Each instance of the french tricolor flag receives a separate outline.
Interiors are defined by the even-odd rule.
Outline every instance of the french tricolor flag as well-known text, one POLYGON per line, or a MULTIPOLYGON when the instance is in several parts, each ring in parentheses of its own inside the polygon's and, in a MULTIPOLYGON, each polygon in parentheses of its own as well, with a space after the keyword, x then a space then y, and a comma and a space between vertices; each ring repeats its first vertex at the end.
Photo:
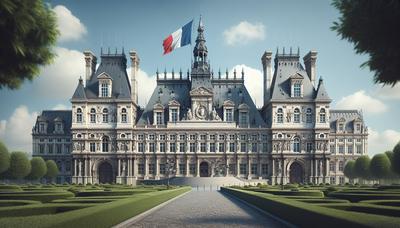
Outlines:
POLYGON ((193 20, 188 23, 176 31, 171 34, 163 41, 164 55, 169 53, 173 50, 180 47, 190 44, 191 44, 191 36, 192 24, 193 20))

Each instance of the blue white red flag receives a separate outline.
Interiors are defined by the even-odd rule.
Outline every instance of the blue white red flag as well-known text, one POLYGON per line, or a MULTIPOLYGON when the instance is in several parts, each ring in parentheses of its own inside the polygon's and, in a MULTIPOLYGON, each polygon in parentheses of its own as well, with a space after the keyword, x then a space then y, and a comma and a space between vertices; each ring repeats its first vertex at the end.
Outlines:
POLYGON ((188 23, 171 34, 163 41, 164 55, 169 53, 177 48, 190 44, 191 44, 191 36, 192 24, 193 20, 188 23))

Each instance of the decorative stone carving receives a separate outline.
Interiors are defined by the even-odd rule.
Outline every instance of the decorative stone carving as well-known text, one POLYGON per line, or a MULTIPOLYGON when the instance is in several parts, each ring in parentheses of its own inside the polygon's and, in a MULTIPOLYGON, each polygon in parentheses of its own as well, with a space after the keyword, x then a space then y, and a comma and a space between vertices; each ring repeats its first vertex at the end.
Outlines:
POLYGON ((196 117, 196 119, 204 120, 207 116, 207 108, 204 106, 199 104, 199 106, 198 104, 195 111, 196 117))
POLYGON ((191 108, 189 108, 186 115, 187 116, 187 120, 192 120, 193 118, 193 114, 191 108))

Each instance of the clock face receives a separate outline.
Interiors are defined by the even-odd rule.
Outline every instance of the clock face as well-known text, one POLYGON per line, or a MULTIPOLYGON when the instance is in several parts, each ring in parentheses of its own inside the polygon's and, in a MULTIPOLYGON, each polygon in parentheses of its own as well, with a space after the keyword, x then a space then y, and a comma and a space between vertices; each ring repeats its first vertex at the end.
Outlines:
POLYGON ((206 117, 207 111, 206 107, 202 106, 204 105, 199 105, 196 110, 196 115, 198 118, 199 119, 205 119, 206 117))

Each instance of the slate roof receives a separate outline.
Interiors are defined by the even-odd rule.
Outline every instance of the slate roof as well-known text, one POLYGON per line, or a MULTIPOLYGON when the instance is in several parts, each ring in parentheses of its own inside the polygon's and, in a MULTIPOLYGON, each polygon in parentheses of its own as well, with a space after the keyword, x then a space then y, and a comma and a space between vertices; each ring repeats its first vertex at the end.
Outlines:
POLYGON ((324 85, 323 80, 324 79, 320 78, 316 94, 315 99, 317 101, 323 101, 330 102, 332 101, 329 96, 326 90, 324 85))
POLYGON ((59 119, 63 122, 64 126, 64 133, 66 134, 70 134, 71 127, 72 123, 72 111, 70 110, 44 110, 37 118, 35 126, 35 128, 38 128, 39 121, 43 121, 47 122, 47 126, 48 126, 47 131, 50 135, 55 129, 55 119, 59 119))
POLYGON ((126 57, 124 53, 120 54, 105 54, 101 53, 101 62, 98 68, 93 74, 85 87, 79 83, 76 89, 72 98, 74 100, 79 100, 94 99, 99 98, 99 82, 97 77, 102 74, 105 73, 111 77, 112 81, 112 91, 111 98, 126 99, 131 99, 131 88, 130 81, 128 75, 126 71, 127 65, 127 61, 126 57))
POLYGON ((337 110, 331 109, 330 112, 330 120, 329 118, 330 124, 330 128, 332 132, 336 132, 336 124, 338 120, 343 118, 345 120, 344 122, 346 131, 353 131, 354 124, 353 124, 355 119, 359 119, 362 121, 362 125, 365 126, 363 116, 361 112, 357 110, 337 110))

